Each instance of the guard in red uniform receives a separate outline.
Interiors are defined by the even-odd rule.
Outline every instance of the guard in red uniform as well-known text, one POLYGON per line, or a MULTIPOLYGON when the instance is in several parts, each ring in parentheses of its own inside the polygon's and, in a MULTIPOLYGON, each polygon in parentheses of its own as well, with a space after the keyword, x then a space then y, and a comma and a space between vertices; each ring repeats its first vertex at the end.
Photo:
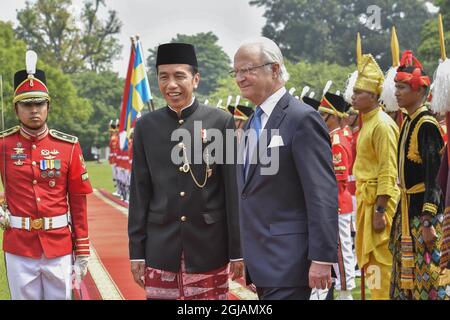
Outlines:
POLYGON ((50 98, 46 85, 45 72, 35 69, 36 57, 34 52, 27 52, 27 69, 19 71, 14 76, 15 89, 13 103, 20 125, 2 132, 0 138, 0 162, 1 176, 5 191, 5 200, 0 211, 0 222, 4 228, 3 249, 6 258, 7 274, 12 299, 71 299, 72 279, 72 253, 75 257, 73 268, 78 282, 86 274, 89 255, 90 255, 87 218, 87 204, 86 195, 92 191, 81 149, 76 137, 54 130, 49 130, 46 123, 50 104, 50 98))
POLYGON ((112 171, 113 181, 115 189, 114 195, 117 196, 119 195, 118 171, 117 166, 117 155, 119 148, 120 150, 119 134, 118 121, 111 120, 109 126, 110 139, 109 146, 109 163, 112 167, 112 171))
POLYGON ((318 110, 321 114, 329 129, 332 146, 333 161, 335 173, 338 184, 338 190, 339 234, 338 263, 334 265, 334 269, 337 276, 336 289, 339 293, 339 299, 344 300, 352 300, 351 290, 355 288, 355 272, 354 267, 355 263, 355 259, 352 248, 351 227, 351 215, 353 211, 352 197, 347 187, 350 167, 352 163, 352 155, 350 142, 345 132, 341 127, 343 118, 346 117, 345 111, 348 109, 348 105, 342 96, 327 92, 322 99, 318 110))

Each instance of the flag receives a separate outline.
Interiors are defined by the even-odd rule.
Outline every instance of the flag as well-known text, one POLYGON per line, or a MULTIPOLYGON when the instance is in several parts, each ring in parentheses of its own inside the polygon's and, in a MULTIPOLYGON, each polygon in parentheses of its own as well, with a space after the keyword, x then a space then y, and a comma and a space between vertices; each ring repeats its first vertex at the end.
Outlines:
POLYGON ((149 84, 146 72, 142 48, 140 41, 139 40, 132 44, 130 57, 126 79, 123 94, 122 107, 119 128, 120 148, 123 150, 128 150, 128 140, 131 130, 135 125, 137 119, 144 108, 146 103, 150 102, 152 98, 149 84))

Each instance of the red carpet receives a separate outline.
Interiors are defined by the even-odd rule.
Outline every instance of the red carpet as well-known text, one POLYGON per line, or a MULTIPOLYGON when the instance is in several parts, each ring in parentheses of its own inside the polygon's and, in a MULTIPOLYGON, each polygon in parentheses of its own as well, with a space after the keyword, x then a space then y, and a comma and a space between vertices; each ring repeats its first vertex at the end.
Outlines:
POLYGON ((145 295, 144 290, 134 283, 130 269, 130 265, 128 253, 127 218, 124 214, 92 193, 88 198, 89 217, 88 215, 90 240, 99 257, 103 265, 117 287, 124 299, 128 300, 145 299, 145 295))

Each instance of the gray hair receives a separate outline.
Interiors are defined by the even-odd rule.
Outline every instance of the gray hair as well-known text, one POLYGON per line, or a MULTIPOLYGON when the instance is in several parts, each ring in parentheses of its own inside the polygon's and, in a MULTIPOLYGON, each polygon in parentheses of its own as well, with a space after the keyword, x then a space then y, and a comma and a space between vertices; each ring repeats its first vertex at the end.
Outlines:
POLYGON ((252 47, 257 48, 261 51, 263 58, 267 59, 269 62, 273 62, 279 64, 280 68, 278 76, 281 81, 287 82, 289 79, 289 74, 284 64, 284 59, 280 49, 276 43, 270 39, 265 37, 257 37, 245 41, 241 44, 240 48, 245 47, 252 47))

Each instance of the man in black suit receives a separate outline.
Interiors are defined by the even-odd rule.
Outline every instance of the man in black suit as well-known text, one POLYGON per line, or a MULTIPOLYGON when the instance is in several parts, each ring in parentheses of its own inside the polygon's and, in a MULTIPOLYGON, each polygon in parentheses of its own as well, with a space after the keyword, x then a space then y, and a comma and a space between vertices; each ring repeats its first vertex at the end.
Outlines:
MULTIPOLYGON (((243 270, 240 249, 235 163, 229 164, 215 163, 212 159, 208 136, 210 131, 219 130, 225 138, 225 130, 234 128, 233 116, 221 110, 200 104, 193 95, 200 79, 194 47, 190 44, 172 43, 159 46, 156 63, 159 88, 167 103, 166 107, 145 115, 137 122, 134 133, 132 174, 128 232, 131 267, 134 279, 140 286, 145 287, 148 299, 226 299, 228 289, 228 264, 231 259, 230 272, 234 278, 241 276, 243 270)), ((226 159, 226 141, 223 152, 226 159)))
POLYGON ((325 288, 331 286, 331 264, 337 262, 338 224, 337 184, 333 169, 330 142, 327 128, 317 111, 291 96, 283 86, 288 77, 280 49, 274 42, 266 38, 257 38, 242 45, 234 56, 234 69, 231 73, 235 78, 242 95, 257 106, 245 127, 246 133, 239 142, 243 164, 237 167, 242 247, 247 279, 255 284, 260 299, 309 299, 311 288, 325 288))

